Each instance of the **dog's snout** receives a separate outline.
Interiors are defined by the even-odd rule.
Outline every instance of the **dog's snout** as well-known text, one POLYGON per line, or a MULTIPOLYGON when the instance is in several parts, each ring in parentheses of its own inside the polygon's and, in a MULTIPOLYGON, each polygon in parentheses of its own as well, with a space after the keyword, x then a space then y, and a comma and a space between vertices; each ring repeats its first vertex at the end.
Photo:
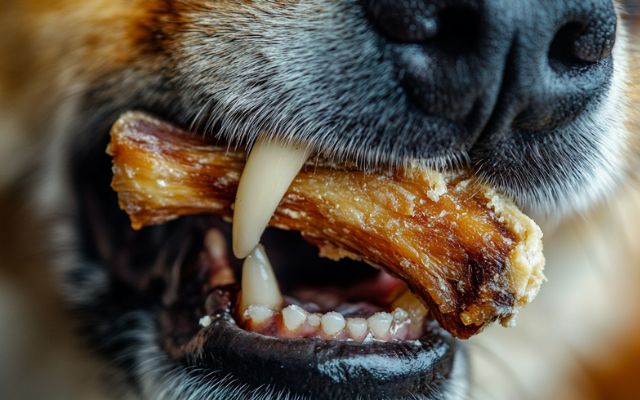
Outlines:
POLYGON ((586 103, 606 87, 612 72, 611 54, 615 40, 617 18, 611 0, 560 1, 556 0, 526 0, 515 3, 511 0, 362 0, 371 23, 380 34, 385 51, 395 67, 397 76, 411 102, 427 113, 463 124, 474 139, 486 126, 501 132, 517 130, 546 131, 556 128, 576 118, 586 103))

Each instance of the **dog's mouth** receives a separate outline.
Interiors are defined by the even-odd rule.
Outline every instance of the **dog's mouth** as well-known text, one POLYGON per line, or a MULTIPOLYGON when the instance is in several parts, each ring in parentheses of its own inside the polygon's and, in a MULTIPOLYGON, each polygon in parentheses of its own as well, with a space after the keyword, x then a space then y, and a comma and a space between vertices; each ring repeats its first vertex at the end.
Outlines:
MULTIPOLYGON (((533 299, 542 279, 538 233, 519 227, 517 232, 507 232, 504 216, 488 209, 481 229, 471 229, 464 241, 451 232, 438 239, 453 246, 441 256, 453 265, 448 272, 444 264, 434 266, 433 281, 412 282, 411 278, 429 265, 414 264, 410 257, 400 263, 407 270, 371 267, 377 262, 343 259, 336 262, 320 256, 311 236, 269 227, 262 237, 262 243, 243 262, 232 255, 232 226, 229 216, 198 215, 185 216, 137 231, 131 228, 131 220, 118 208, 118 199, 110 186, 115 169, 104 154, 105 140, 75 152, 73 175, 80 201, 78 224, 85 258, 109 266, 111 287, 100 309, 109 311, 99 318, 116 318, 119 313, 143 309, 157 320, 157 342, 175 363, 182 365, 189 374, 215 375, 242 388, 318 398, 398 398, 428 396, 446 391, 446 383, 463 362, 455 340, 442 326, 464 338, 480 330, 488 321, 512 319, 515 309, 533 299), (533 243, 533 253, 523 252, 520 242, 533 243), (475 245, 480 249, 477 253, 468 250, 475 245), (420 300, 411 294, 421 290, 420 300), (499 250, 488 248, 493 242, 499 250)), ((449 222, 444 211, 433 215, 419 214, 420 222, 431 227, 429 220, 442 220, 453 227, 473 220, 472 213, 449 222)), ((475 210, 487 199, 473 191, 468 200, 475 210)), ((165 157, 156 141, 162 139, 164 132, 151 132, 159 157, 165 157)), ((138 169, 120 165, 126 177, 140 176, 138 169)), ((450 184, 464 192, 469 182, 460 180, 450 184)), ((441 201, 426 193, 420 204, 441 201)), ((163 179, 155 179, 155 185, 173 187, 163 179)), ((127 210, 150 211, 124 206, 120 197, 120 206, 127 210)), ((177 199, 180 193, 169 193, 168 198, 177 199)), ((133 179, 134 187, 145 186, 133 179)), ((378 248, 369 253, 379 255, 378 248)))
POLYGON ((317 250, 295 233, 268 229, 263 239, 277 277, 264 277, 264 253, 253 255, 259 274, 253 276, 246 266, 241 274, 239 262, 230 257, 230 225, 220 219, 192 217, 179 223, 191 232, 176 243, 178 258, 174 260, 170 280, 175 284, 163 293, 165 303, 161 313, 160 329, 164 348, 173 359, 191 367, 224 372, 240 383, 252 387, 267 385, 277 391, 316 398, 353 398, 360 396, 371 398, 404 397, 441 389, 453 370, 456 346, 453 338, 426 315, 424 307, 401 295, 406 286, 398 279, 356 261, 331 262, 317 256, 317 250), (275 291, 282 293, 283 303, 279 306, 256 304, 241 307, 244 298, 251 297, 266 304, 275 291))

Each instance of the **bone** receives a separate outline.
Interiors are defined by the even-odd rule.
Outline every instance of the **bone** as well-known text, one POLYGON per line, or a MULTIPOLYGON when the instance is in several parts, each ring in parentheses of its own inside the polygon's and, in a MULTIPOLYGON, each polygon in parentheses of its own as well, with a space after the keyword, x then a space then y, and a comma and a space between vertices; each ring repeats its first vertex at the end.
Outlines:
MULTIPOLYGON (((463 172, 443 174, 412 165, 391 173, 364 173, 321 163, 317 165, 307 164, 294 179, 268 224, 278 228, 300 231, 304 237, 319 247, 321 256, 333 259, 348 257, 382 268, 405 281, 416 296, 445 329, 460 338, 468 338, 496 320, 509 327, 522 307, 534 299, 544 279, 543 271, 542 234, 538 226, 507 199, 463 172)), ((114 126, 108 151, 113 157, 113 188, 117 191, 121 208, 127 212, 135 229, 192 214, 217 214, 227 218, 233 214, 233 203, 244 164, 245 155, 206 143, 192 135, 140 113, 127 113, 114 126)), ((261 225, 247 230, 261 233, 261 225)), ((246 243, 254 243, 259 234, 246 243)))

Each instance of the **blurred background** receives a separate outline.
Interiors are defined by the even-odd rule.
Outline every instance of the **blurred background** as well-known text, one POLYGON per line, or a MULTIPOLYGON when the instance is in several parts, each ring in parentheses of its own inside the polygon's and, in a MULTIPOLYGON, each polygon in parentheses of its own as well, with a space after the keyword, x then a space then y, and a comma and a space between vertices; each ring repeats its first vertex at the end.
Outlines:
MULTIPOLYGON (((547 253, 549 281, 543 289, 539 298, 523 315, 516 329, 493 328, 469 342, 473 374, 472 399, 640 399, 640 278, 640 185, 634 182, 615 195, 615 199, 586 216, 580 216, 545 233, 551 252, 547 253)), ((103 382, 110 373, 92 355, 71 328, 72 324, 56 289, 56 280, 49 270, 37 267, 46 264, 48 255, 41 251, 39 229, 24 216, 28 209, 17 210, 13 191, 17 181, 28 176, 30 166, 47 146, 24 133, 30 126, 29 113, 40 105, 25 105, 8 98, 6 88, 0 85, 0 399, 86 399, 119 398, 103 382)), ((0 69, 26 56, 12 44, 13 34, 1 23, 12 16, 3 13, 3 7, 13 0, 0 0, 0 46, 10 50, 0 54, 0 69)), ((624 6, 624 18, 632 29, 628 39, 635 48, 640 46, 640 0, 626 0, 624 6)), ((17 73, 15 79, 30 79, 17 73)), ((640 128, 633 133, 640 136, 640 128)))

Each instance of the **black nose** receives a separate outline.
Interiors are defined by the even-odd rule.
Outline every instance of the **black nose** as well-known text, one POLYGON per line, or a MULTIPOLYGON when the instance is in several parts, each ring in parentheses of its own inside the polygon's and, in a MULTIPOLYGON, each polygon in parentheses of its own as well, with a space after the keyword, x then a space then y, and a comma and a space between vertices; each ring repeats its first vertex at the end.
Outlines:
POLYGON ((368 16, 381 37, 385 52, 395 65, 398 77, 412 103, 425 112, 463 124, 472 136, 489 127, 494 133, 518 130, 530 132, 548 131, 575 119, 591 98, 604 92, 612 74, 612 51, 615 39, 617 20, 612 0, 362 0, 368 16))

